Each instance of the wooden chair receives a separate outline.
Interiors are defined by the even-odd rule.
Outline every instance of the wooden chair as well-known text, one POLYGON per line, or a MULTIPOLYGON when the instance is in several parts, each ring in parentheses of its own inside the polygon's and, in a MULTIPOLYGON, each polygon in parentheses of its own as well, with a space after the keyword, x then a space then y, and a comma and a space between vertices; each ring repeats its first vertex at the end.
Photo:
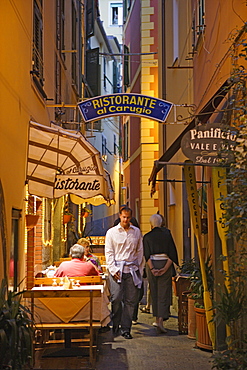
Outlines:
MULTIPOLYGON (((51 298, 77 297, 79 298, 84 297, 89 298, 89 310, 90 312, 88 321, 72 322, 64 323, 66 322, 56 323, 33 323, 35 330, 42 330, 73 329, 89 329, 89 340, 85 341, 89 344, 89 354, 90 364, 94 366, 96 359, 96 355, 97 339, 94 343, 94 332, 96 332, 96 338, 101 325, 100 321, 93 321, 93 297, 100 297, 102 293, 100 289, 76 290, 71 289, 69 290, 56 290, 54 287, 54 290, 27 290, 23 293, 23 297, 31 300, 31 310, 33 321, 37 315, 36 315, 35 311, 35 307, 37 307, 34 302, 34 299, 38 298, 46 298, 53 299, 51 298)), ((85 345, 81 347, 88 347, 88 345, 85 345)), ((35 356, 33 356, 33 363, 35 359, 35 356)), ((35 345, 34 347, 34 355, 35 353, 35 345)))
MULTIPOLYGON (((81 285, 82 284, 92 285, 99 284, 103 284, 102 280, 102 276, 85 276, 81 277, 72 277, 69 279, 74 279, 74 283, 75 282, 79 280, 81 285)), ((35 278, 34 281, 34 286, 51 286, 53 285, 55 281, 54 281, 56 278, 56 282, 58 286, 60 282, 60 278, 58 277, 52 278, 44 277, 42 278, 35 278)))

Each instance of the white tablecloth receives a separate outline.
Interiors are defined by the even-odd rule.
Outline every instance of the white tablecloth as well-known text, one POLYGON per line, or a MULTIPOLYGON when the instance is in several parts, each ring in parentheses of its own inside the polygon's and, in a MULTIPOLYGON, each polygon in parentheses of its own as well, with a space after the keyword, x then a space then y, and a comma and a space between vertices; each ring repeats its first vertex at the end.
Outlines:
MULTIPOLYGON (((34 298, 35 310, 35 323, 56 323, 80 321, 88 321, 89 319, 90 311, 89 298, 83 297, 82 298, 76 297, 60 297, 56 298, 34 298)), ((108 307, 109 301, 103 285, 86 285, 73 289, 80 290, 101 290, 101 297, 93 297, 93 320, 100 321, 102 326, 106 326, 110 321, 110 312, 108 307)), ((62 287, 45 286, 47 287, 35 287, 31 290, 67 290, 62 287)))

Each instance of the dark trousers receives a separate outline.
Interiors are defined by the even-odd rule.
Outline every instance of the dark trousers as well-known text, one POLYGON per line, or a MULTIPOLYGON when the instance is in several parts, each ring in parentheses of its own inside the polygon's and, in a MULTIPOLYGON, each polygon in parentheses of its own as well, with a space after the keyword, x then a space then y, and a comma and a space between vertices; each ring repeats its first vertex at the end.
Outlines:
POLYGON ((154 317, 161 317, 166 321, 169 317, 170 309, 172 293, 172 269, 170 266, 166 273, 161 276, 154 276, 148 266, 147 271, 147 275, 149 283, 152 300, 152 309, 154 317))
POLYGON ((142 283, 142 285, 140 289, 139 290, 138 302, 137 303, 134 309, 133 318, 134 321, 137 321, 138 319, 138 315, 139 303, 142 299, 144 295, 144 283, 142 283))
POLYGON ((115 279, 109 274, 110 287, 112 310, 112 319, 113 327, 116 328, 121 325, 122 332, 130 332, 132 324, 133 313, 139 298, 139 289, 134 285, 132 275, 129 273, 123 273, 122 276, 121 283, 117 283, 115 279))

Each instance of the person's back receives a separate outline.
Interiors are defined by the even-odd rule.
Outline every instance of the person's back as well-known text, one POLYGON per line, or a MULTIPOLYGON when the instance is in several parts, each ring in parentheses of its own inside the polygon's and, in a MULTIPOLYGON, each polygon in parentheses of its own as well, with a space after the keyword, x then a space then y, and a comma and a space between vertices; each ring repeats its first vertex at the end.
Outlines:
POLYGON ((81 261, 83 260, 77 259, 73 259, 70 261, 66 261, 62 262, 57 270, 54 275, 56 277, 68 276, 69 277, 82 276, 86 276, 99 275, 99 273, 96 269, 91 262, 81 261))
POLYGON ((84 259, 84 247, 78 244, 75 244, 75 245, 71 247, 70 252, 72 259, 71 261, 66 261, 62 262, 56 271, 54 275, 56 277, 61 277, 66 276, 70 277, 83 276, 90 276, 99 275, 99 272, 94 265, 90 262, 86 262, 84 259))

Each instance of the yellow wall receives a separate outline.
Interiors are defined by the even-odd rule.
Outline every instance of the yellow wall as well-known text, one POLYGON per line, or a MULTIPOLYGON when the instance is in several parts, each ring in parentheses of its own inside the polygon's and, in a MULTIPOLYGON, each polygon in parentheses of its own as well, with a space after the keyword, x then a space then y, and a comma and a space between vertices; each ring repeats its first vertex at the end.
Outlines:
MULTIPOLYGON (((33 0, 22 1, 16 0, 0 0, 0 125, 0 177, 3 188, 5 200, 7 235, 7 255, 8 259, 11 240, 11 218, 12 208, 22 209, 24 215, 25 203, 25 184, 27 149, 28 129, 29 121, 33 120, 46 125, 50 125, 50 121, 54 120, 54 108, 46 108, 46 103, 34 87, 30 73, 32 66, 33 0)), ((45 92, 49 98, 55 98, 55 61, 54 56, 56 51, 55 12, 55 0, 44 1, 44 63, 45 92)), ((25 271, 24 238, 24 223, 23 218, 20 222, 19 255, 20 278, 24 276, 25 271)), ((72 89, 63 89, 63 98, 66 103, 76 102, 76 98, 72 89)), ((69 84, 70 71, 67 67, 63 74, 65 82, 69 84)), ((0 280, 3 275, 3 261, 1 252, 0 257, 0 280)))

